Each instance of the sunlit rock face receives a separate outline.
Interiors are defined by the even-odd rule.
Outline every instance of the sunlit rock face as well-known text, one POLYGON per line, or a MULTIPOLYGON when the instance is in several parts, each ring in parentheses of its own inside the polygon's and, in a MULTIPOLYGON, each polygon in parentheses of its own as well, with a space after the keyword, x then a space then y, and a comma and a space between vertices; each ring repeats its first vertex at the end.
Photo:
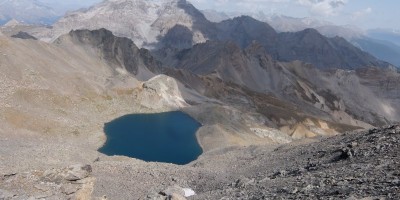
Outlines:
POLYGON ((211 23, 195 8, 188 2, 181 0, 162 1, 156 0, 147 1, 141 0, 107 0, 85 11, 78 11, 70 13, 55 23, 52 29, 39 34, 40 38, 51 41, 63 34, 67 33, 72 30, 81 29, 88 29, 92 30, 96 29, 105 28, 111 31, 116 35, 131 38, 138 47, 155 48, 163 43, 162 39, 168 32, 176 26, 182 26, 188 29, 192 34, 190 45, 205 41, 208 37, 202 32, 207 32, 206 29, 211 23))

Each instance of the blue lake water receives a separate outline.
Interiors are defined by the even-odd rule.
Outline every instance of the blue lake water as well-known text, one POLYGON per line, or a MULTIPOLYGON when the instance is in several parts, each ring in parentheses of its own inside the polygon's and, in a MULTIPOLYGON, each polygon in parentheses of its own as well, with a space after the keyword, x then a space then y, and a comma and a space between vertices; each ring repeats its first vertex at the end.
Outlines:
POLYGON ((107 136, 107 140, 103 147, 99 148, 99 152, 109 155, 121 155, 139 159, 146 161, 162 162, 178 164, 186 164, 197 159, 202 152, 202 150, 198 142, 195 134, 201 124, 196 121, 188 115, 182 112, 177 111, 175 112, 170 112, 154 114, 134 114, 121 117, 105 124, 104 130, 107 136))

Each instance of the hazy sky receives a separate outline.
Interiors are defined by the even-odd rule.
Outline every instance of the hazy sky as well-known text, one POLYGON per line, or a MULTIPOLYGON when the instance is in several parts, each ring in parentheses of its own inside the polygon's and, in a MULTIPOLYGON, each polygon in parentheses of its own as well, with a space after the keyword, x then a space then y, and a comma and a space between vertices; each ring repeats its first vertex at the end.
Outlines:
MULTIPOLYGON (((400 0, 187 0, 200 9, 212 9, 220 11, 256 12, 262 11, 266 14, 280 14, 293 17, 310 17, 330 21, 340 25, 355 25, 361 28, 367 29, 376 28, 389 28, 400 29, 400 0)), ((39 0, 63 9, 76 8, 82 6, 86 7, 97 2, 101 2, 103 0, 70 0, 66 1, 54 0, 39 0)))
POLYGON ((226 11, 257 12, 261 11, 267 14, 280 14, 295 17, 310 17, 330 21, 340 25, 348 25, 346 24, 356 25, 361 28, 391 28, 400 29, 400 0, 189 0, 197 7, 203 9, 210 9, 226 11))
POLYGON ((50 6, 56 10, 58 12, 72 11, 80 8, 87 7, 102 1, 103 0, 38 0, 38 1, 50 6))

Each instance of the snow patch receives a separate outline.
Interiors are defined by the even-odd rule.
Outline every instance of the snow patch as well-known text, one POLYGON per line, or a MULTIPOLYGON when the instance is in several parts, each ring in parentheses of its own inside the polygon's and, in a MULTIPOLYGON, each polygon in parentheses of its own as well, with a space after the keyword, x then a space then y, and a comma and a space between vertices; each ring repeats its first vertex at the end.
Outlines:
POLYGON ((183 188, 183 190, 185 194, 185 195, 183 196, 188 197, 196 195, 195 191, 194 191, 190 188, 183 188))

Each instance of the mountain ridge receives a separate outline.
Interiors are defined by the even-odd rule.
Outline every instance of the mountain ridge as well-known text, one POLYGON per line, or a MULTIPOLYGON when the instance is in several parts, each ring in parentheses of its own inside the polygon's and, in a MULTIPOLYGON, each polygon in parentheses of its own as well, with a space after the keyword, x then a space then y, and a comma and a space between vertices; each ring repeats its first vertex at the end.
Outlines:
POLYGON ((301 38, 308 35, 303 31, 296 34, 282 33, 277 33, 270 25, 247 16, 238 17, 217 23, 213 23, 207 20, 204 15, 191 4, 184 0, 157 1, 129 0, 113 0, 100 3, 85 11, 71 13, 54 24, 53 28, 41 33, 36 32, 33 36, 44 39, 54 38, 75 29, 92 29, 107 28, 116 35, 132 39, 137 46, 157 50, 165 47, 170 48, 187 49, 198 43, 203 43, 208 40, 225 41, 231 40, 238 44, 241 48, 245 48, 255 40, 261 43, 273 58, 282 61, 302 60, 311 63, 320 68, 334 68, 352 69, 374 65, 384 67, 388 65, 355 48, 350 44, 336 38, 326 38, 318 33, 313 34, 323 43, 319 44, 312 40, 302 43, 301 38), (339 58, 325 59, 324 51, 331 53, 339 58), (344 48, 344 52, 339 51, 344 48))
POLYGON ((202 10, 207 19, 216 23, 242 15, 246 15, 267 23, 271 25, 277 32, 298 32, 310 28, 314 28, 323 35, 327 37, 334 37, 338 36, 344 38, 352 44, 380 59, 390 63, 398 67, 400 66, 398 59, 400 55, 396 50, 399 43, 398 37, 393 31, 383 30, 369 30, 365 31, 354 26, 344 25, 346 26, 341 26, 325 21, 309 18, 297 18, 280 15, 267 15, 263 13, 228 13, 218 12, 214 10, 202 10), (380 42, 377 40, 383 40, 380 42))

